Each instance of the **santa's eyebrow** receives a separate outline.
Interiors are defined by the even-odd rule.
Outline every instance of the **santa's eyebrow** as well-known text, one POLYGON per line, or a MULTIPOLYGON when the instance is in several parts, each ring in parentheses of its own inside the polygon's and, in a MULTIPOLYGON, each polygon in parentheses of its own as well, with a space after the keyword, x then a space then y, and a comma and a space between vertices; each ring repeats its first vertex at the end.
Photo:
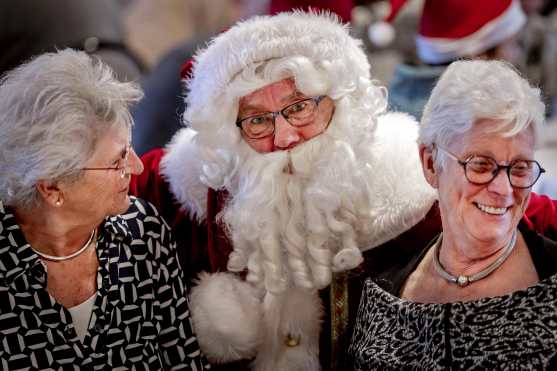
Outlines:
MULTIPOLYGON (((307 99, 307 97, 302 93, 296 90, 291 94, 286 96, 280 99, 280 102, 284 102, 283 103, 291 101, 297 99, 307 99)), ((262 106, 256 105, 258 104, 252 105, 248 105, 243 106, 240 113, 243 114, 252 112, 256 112, 263 111, 261 107, 262 106)))
POLYGON ((297 90, 291 94, 282 98, 281 101, 282 102, 286 102, 295 99, 303 99, 307 98, 305 95, 297 90))

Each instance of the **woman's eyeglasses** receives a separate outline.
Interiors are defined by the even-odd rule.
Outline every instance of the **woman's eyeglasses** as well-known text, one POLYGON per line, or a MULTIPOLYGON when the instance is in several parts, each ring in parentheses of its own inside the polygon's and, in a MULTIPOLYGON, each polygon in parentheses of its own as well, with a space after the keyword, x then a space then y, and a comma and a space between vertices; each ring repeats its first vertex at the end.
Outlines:
POLYGON ((130 144, 128 144, 122 154, 122 156, 113 167, 91 167, 81 168, 81 170, 111 170, 118 171, 121 178, 125 177, 127 173, 130 153, 133 150, 130 144))
POLYGON ((489 183, 494 180, 501 170, 505 171, 508 177, 511 186, 521 189, 531 188, 545 171, 536 160, 514 160, 508 165, 501 165, 497 163, 495 159, 487 156, 477 155, 471 155, 465 160, 460 160, 456 155, 441 147, 437 146, 437 148, 443 151, 450 157, 458 162, 464 169, 466 179, 471 183, 477 185, 484 185, 489 183))

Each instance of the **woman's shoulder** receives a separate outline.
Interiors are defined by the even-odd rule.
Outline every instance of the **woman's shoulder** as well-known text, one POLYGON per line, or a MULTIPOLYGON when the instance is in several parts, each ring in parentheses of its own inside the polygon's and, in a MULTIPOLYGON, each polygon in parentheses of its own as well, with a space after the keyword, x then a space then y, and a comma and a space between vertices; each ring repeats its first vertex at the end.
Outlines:
POLYGON ((130 196, 130 205, 127 211, 122 216, 126 217, 137 218, 143 220, 147 218, 159 218, 162 220, 158 209, 151 203, 141 198, 133 196, 130 196))
POLYGON ((128 233, 131 233, 133 239, 139 239, 143 240, 147 239, 156 238, 163 242, 168 239, 170 228, 157 209, 154 205, 140 198, 130 196, 130 205, 127 211, 116 217, 123 219, 129 230, 128 233))

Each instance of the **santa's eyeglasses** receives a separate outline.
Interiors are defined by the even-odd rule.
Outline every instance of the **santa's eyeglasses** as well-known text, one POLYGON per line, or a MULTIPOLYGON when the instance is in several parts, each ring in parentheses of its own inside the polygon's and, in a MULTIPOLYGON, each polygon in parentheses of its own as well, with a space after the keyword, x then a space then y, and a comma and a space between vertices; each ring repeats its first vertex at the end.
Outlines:
POLYGON ((314 121, 319 103, 325 98, 325 95, 304 99, 291 104, 280 110, 275 112, 268 112, 240 119, 236 123, 246 136, 253 139, 260 139, 272 135, 275 130, 275 125, 276 117, 280 115, 291 125, 295 127, 302 127, 310 124, 314 121))

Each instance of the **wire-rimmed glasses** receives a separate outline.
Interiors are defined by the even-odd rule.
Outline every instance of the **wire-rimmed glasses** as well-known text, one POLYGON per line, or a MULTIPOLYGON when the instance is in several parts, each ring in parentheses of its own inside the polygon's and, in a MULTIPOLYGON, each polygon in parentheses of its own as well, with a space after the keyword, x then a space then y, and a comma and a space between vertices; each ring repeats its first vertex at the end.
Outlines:
POLYGON ((295 102, 276 112, 268 112, 240 119, 235 123, 242 130, 246 136, 252 139, 260 139, 272 135, 275 130, 275 125, 276 117, 280 115, 291 125, 295 127, 302 127, 308 125, 313 122, 319 104, 325 97, 325 95, 305 99, 295 102))
POLYGON ((484 185, 489 183, 494 180, 501 170, 505 171, 508 177, 510 184, 515 188, 522 189, 531 188, 545 171, 536 160, 526 160, 520 159, 514 160, 507 165, 499 165, 496 160, 488 156, 478 155, 474 154, 463 160, 459 159, 456 155, 441 147, 437 146, 437 148, 443 151, 450 157, 458 162, 464 169, 466 179, 471 183, 477 185, 484 185))
POLYGON ((81 168, 81 170, 111 170, 118 171, 121 178, 125 177, 127 173, 129 159, 130 153, 133 150, 130 144, 128 144, 125 149, 121 157, 113 167, 91 167, 81 168))

